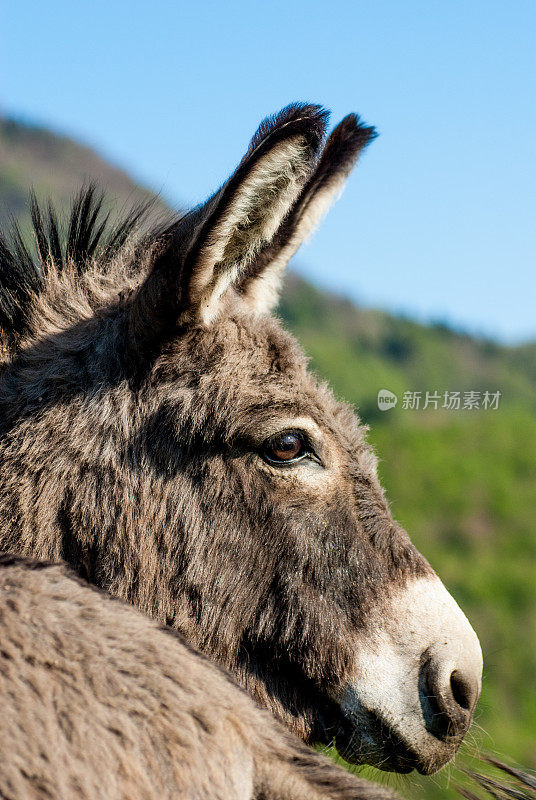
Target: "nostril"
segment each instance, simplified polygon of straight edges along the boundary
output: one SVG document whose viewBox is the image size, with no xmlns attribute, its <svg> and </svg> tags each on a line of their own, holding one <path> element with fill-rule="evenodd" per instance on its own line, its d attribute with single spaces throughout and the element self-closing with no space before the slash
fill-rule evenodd
<svg viewBox="0 0 536 800">
<path fill-rule="evenodd" d="M 433 735 L 443 741 L 454 739 L 459 739 L 465 735 L 471 721 L 472 712 L 478 698 L 478 683 L 462 669 L 443 669 L 440 659 L 430 658 L 422 666 L 419 680 L 421 696 L 421 705 L 427 730 Z"/>
<path fill-rule="evenodd" d="M 450 677 L 450 684 L 453 698 L 459 707 L 466 711 L 471 710 L 475 700 L 473 687 L 470 682 L 466 680 L 462 674 L 458 670 L 454 670 Z"/>
</svg>

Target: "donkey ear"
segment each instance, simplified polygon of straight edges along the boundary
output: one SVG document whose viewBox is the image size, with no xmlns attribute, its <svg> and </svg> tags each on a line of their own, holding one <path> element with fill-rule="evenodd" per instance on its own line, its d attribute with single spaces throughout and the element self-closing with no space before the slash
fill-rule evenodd
<svg viewBox="0 0 536 800">
<path fill-rule="evenodd" d="M 350 114 L 335 128 L 329 137 L 317 167 L 302 191 L 299 197 L 272 240 L 262 248 L 255 259 L 251 261 L 237 287 L 244 300 L 254 310 L 261 313 L 271 311 L 277 304 L 285 267 L 305 239 L 312 234 L 330 207 L 341 194 L 348 176 L 362 151 L 377 135 L 375 129 L 364 125 L 356 114 Z"/>
<path fill-rule="evenodd" d="M 234 174 L 206 203 L 184 217 L 161 237 L 151 271 L 133 302 L 131 317 L 131 334 L 155 337 L 162 328 L 186 323 L 209 324 L 217 314 L 226 290 L 239 281 L 250 262 L 273 237 L 301 192 L 317 162 L 318 154 L 324 141 L 327 113 L 320 106 L 292 105 L 262 123 Z"/>
</svg>

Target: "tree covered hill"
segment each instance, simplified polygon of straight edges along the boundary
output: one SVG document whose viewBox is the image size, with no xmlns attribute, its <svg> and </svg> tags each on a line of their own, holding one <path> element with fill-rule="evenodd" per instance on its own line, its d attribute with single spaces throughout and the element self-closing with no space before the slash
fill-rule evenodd
<svg viewBox="0 0 536 800">
<path fill-rule="evenodd" d="M 288 279 L 279 312 L 311 356 L 313 369 L 329 380 L 338 396 L 356 405 L 365 421 L 371 425 L 370 437 L 380 457 L 380 470 L 394 513 L 466 611 L 482 640 L 485 662 L 484 687 L 474 732 L 464 751 L 482 747 L 536 766 L 536 344 L 509 348 L 452 330 L 443 324 L 425 325 L 377 310 L 363 309 L 346 300 L 319 290 L 292 274 Z M 148 195 L 120 170 L 113 168 L 86 147 L 42 129 L 7 120 L 0 121 L 0 219 L 12 215 L 27 223 L 27 194 L 30 186 L 65 206 L 83 180 L 96 179 L 120 204 Z M 411 780 L 409 787 L 397 784 L 406 797 L 421 791 L 429 797 L 456 796 L 443 777 Z M 443 409 L 445 396 L 459 391 L 462 407 L 467 393 L 478 393 L 478 408 Z M 376 401 L 379 390 L 388 390 L 398 396 L 396 408 L 381 412 Z M 481 408 L 485 392 L 500 393 L 499 408 Z M 404 408 L 406 393 L 420 393 L 419 408 Z M 427 392 L 438 400 L 424 409 Z"/>
<path fill-rule="evenodd" d="M 387 419 L 377 406 L 377 390 L 388 389 L 400 395 L 402 401 L 404 392 L 421 392 L 420 411 L 426 400 L 426 393 L 440 392 L 443 405 L 445 391 L 461 393 L 462 407 L 464 392 L 501 391 L 500 407 L 522 407 L 536 412 L 536 345 L 506 347 L 489 340 L 480 340 L 439 323 L 426 325 L 377 310 L 363 309 L 347 300 L 317 289 L 296 276 L 290 275 L 280 306 L 281 315 L 298 334 L 306 349 L 313 356 L 317 370 L 327 375 L 346 399 L 356 404 L 367 419 Z M 402 409 L 399 403 L 390 416 L 399 415 Z"/>
</svg>

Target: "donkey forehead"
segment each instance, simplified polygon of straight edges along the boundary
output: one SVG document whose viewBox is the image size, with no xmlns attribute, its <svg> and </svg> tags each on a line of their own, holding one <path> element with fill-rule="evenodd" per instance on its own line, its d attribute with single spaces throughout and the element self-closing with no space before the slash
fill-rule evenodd
<svg viewBox="0 0 536 800">
<path fill-rule="evenodd" d="M 194 380 L 190 383 L 199 389 L 200 401 L 204 396 L 213 404 L 215 397 L 213 390 L 220 390 L 217 396 L 224 404 L 231 399 L 242 407 L 251 405 L 258 406 L 280 405 L 285 402 L 289 409 L 294 405 L 298 413 L 315 410 L 319 396 L 315 379 L 307 370 L 307 360 L 295 339 L 282 329 L 278 321 L 270 318 L 246 313 L 225 317 L 210 329 L 198 328 L 176 340 L 171 356 L 172 379 L 181 381 L 186 376 L 193 373 Z"/>
<path fill-rule="evenodd" d="M 248 418 L 253 426 L 257 421 L 265 427 L 271 420 L 276 427 L 279 421 L 311 421 L 313 427 L 328 435 L 352 456 L 359 455 L 372 472 L 377 465 L 365 438 L 366 430 L 352 407 L 336 400 L 327 384 L 319 383 L 315 375 L 308 370 L 308 360 L 293 337 L 283 329 L 277 319 L 246 313 L 237 313 L 222 319 L 213 329 L 199 329 L 176 341 L 166 361 L 166 377 L 174 382 L 183 380 L 185 365 L 193 380 L 199 410 L 204 405 L 210 405 L 211 414 L 216 404 L 224 412 L 232 412 L 229 421 L 241 426 Z"/>
<path fill-rule="evenodd" d="M 222 317 L 217 324 L 208 329 L 197 329 L 193 345 L 198 356 L 204 363 L 207 373 L 213 373 L 222 381 L 227 375 L 229 380 L 241 378 L 249 383 L 270 378 L 275 382 L 288 383 L 295 386 L 297 392 L 299 387 L 304 388 L 307 381 L 307 359 L 294 338 L 282 328 L 278 320 L 268 316 L 253 314 L 246 311 L 241 312 L 239 303 L 238 309 L 234 314 Z"/>
</svg>

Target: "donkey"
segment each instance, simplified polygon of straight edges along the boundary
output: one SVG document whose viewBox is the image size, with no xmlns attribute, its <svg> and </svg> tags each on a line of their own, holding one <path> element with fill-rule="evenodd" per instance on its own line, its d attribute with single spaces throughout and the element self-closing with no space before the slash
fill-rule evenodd
<svg viewBox="0 0 536 800">
<path fill-rule="evenodd" d="M 71 576 L 62 565 L 31 561 L 5 554 L 0 555 L 0 691 L 2 699 L 2 735 L 0 739 L 0 796 L 12 800 L 70 800 L 75 797 L 81 800 L 173 800 L 255 800 L 397 800 L 391 791 L 354 777 L 305 745 L 263 710 L 220 669 L 184 643 L 181 638 L 126 604 Z"/>
<path fill-rule="evenodd" d="M 55 214 L 31 203 L 39 262 L 35 264 L 19 233 L 0 245 L 0 321 L 3 362 L 0 375 L 0 548 L 40 559 L 64 559 L 84 578 L 184 634 L 188 642 L 231 671 L 242 686 L 306 742 L 335 743 L 344 759 L 396 771 L 432 773 L 451 759 L 469 727 L 480 690 L 482 658 L 477 637 L 460 609 L 392 516 L 376 474 L 376 462 L 358 417 L 309 372 L 302 350 L 271 313 L 277 301 L 286 264 L 338 194 L 358 156 L 375 134 L 354 115 L 347 116 L 325 140 L 327 113 L 316 105 L 292 105 L 262 123 L 235 172 L 209 200 L 177 220 L 132 238 L 141 210 L 106 234 L 93 190 L 83 191 L 73 208 L 64 244 Z"/>
</svg>

